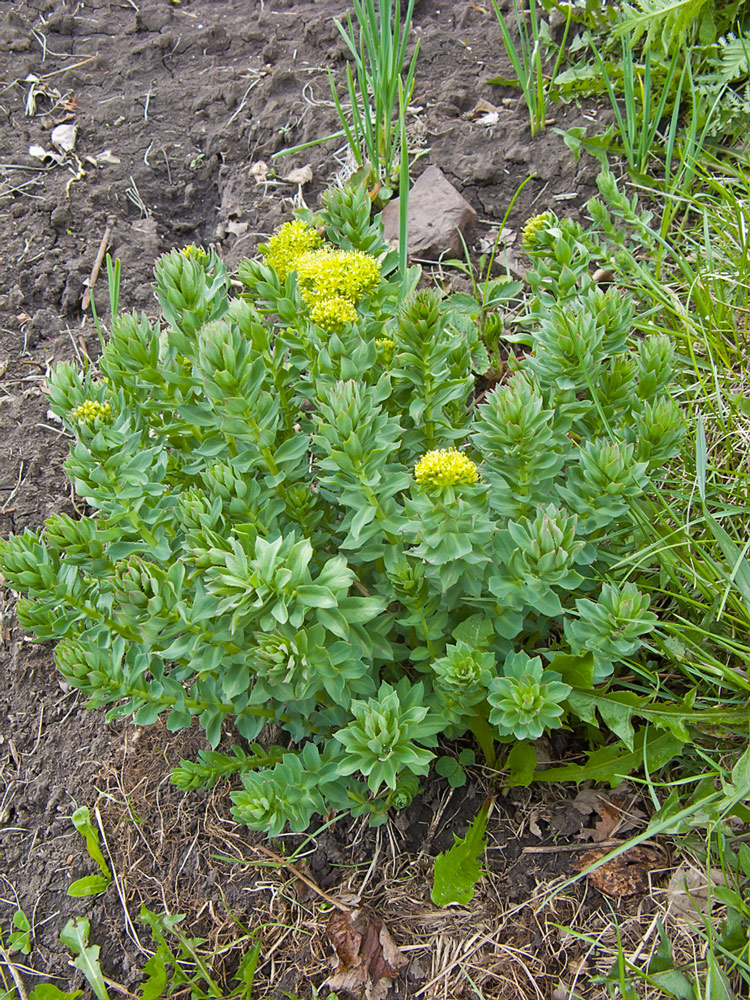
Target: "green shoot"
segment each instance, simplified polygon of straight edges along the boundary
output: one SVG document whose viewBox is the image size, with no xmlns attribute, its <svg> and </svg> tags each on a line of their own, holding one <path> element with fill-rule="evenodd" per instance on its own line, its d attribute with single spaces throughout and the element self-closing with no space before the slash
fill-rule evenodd
<svg viewBox="0 0 750 1000">
<path fill-rule="evenodd" d="M 112 880 L 112 875 L 101 849 L 98 829 L 92 824 L 88 807 L 82 806 L 75 811 L 71 818 L 76 829 L 85 840 L 89 855 L 98 865 L 101 874 L 96 874 L 85 876 L 71 884 L 68 889 L 68 895 L 74 897 L 82 897 L 100 894 L 107 889 Z"/>
<path fill-rule="evenodd" d="M 518 34 L 518 46 L 514 41 L 508 23 L 499 8 L 497 0 L 491 0 L 501 30 L 504 47 L 516 77 L 516 83 L 521 88 L 527 108 L 532 138 L 545 129 L 548 105 L 564 54 L 573 13 L 573 3 L 569 4 L 564 33 L 550 77 L 546 77 L 544 69 L 547 44 L 542 29 L 548 27 L 540 20 L 537 8 L 537 0 L 529 0 L 528 21 L 519 8 L 518 0 L 514 0 L 515 22 Z M 505 85 L 511 82 L 502 78 L 494 78 L 490 83 Z"/>
<path fill-rule="evenodd" d="M 598 49 L 592 42 L 592 48 L 616 119 L 623 151 L 632 172 L 637 175 L 643 175 L 653 154 L 653 147 L 665 110 L 682 53 L 678 49 L 671 58 L 658 100 L 654 99 L 653 88 L 652 59 L 650 51 L 646 52 L 642 74 L 635 64 L 631 39 L 622 39 L 623 109 L 618 101 L 614 82 Z M 685 76 L 684 70 L 675 95 L 675 109 L 671 121 L 671 138 L 668 143 L 670 150 L 673 148 L 683 83 Z"/>
<path fill-rule="evenodd" d="M 353 0 L 357 29 L 356 34 L 351 15 L 347 15 L 346 27 L 336 20 L 336 25 L 352 57 L 355 72 L 347 65 L 347 89 L 350 105 L 351 123 L 339 96 L 332 75 L 330 79 L 333 98 L 348 142 L 358 166 L 369 166 L 375 184 L 380 186 L 379 197 L 382 204 L 389 200 L 399 179 L 398 149 L 405 141 L 403 125 L 405 111 L 412 97 L 419 44 L 418 39 L 404 79 L 403 73 L 414 4 L 414 0 L 409 0 L 402 22 L 400 3 L 396 0 L 380 0 L 377 8 L 374 0 Z"/>
</svg>

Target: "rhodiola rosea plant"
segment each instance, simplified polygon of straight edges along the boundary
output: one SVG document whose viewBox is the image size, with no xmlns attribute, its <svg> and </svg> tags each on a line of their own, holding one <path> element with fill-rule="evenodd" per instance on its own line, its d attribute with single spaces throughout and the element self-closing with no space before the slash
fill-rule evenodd
<svg viewBox="0 0 750 1000">
<path fill-rule="evenodd" d="M 475 372 L 488 357 L 465 303 L 415 288 L 420 273 L 412 268 L 403 284 L 365 197 L 353 189 L 328 193 L 318 229 L 301 219 L 288 224 L 237 274 L 243 290 L 236 295 L 217 255 L 191 247 L 162 256 L 156 264 L 156 288 L 163 319 L 117 315 L 96 372 L 61 363 L 48 379 L 51 405 L 75 439 L 65 470 L 92 513 L 77 520 L 63 514 L 0 544 L 0 565 L 6 583 L 19 592 L 18 618 L 40 640 L 57 640 L 54 657 L 63 677 L 98 704 L 147 726 L 163 716 L 171 732 L 198 720 L 212 749 L 178 768 L 174 779 L 186 790 L 238 772 L 243 786 L 233 794 L 236 818 L 259 830 L 306 829 L 315 813 L 344 809 L 382 821 L 388 808 L 408 805 L 439 752 L 439 738 L 472 733 L 491 764 L 499 742 L 530 740 L 577 719 L 610 725 L 627 742 L 649 696 L 605 697 L 639 658 L 658 620 L 627 559 L 639 542 L 630 504 L 657 483 L 661 467 L 678 451 L 683 419 L 668 393 L 673 351 L 666 337 L 631 338 L 634 308 L 619 291 L 601 291 L 590 278 L 592 245 L 579 227 L 545 214 L 527 226 L 524 243 L 533 261 L 515 373 L 476 403 Z M 519 294 L 521 285 L 508 283 L 494 298 Z M 233 743 L 230 753 L 216 751 L 223 734 Z"/>
</svg>

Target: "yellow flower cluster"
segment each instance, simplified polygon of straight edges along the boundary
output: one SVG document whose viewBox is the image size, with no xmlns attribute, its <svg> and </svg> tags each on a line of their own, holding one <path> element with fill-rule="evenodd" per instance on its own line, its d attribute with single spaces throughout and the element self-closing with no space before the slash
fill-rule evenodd
<svg viewBox="0 0 750 1000">
<path fill-rule="evenodd" d="M 380 358 L 386 366 L 390 365 L 393 359 L 397 345 L 395 341 L 387 337 L 376 338 L 375 343 L 378 354 Z"/>
<path fill-rule="evenodd" d="M 200 264 L 205 264 L 209 259 L 209 254 L 202 248 L 192 244 L 186 246 L 180 251 L 186 258 L 194 260 Z"/>
<path fill-rule="evenodd" d="M 522 245 L 525 250 L 534 249 L 537 242 L 537 238 L 540 232 L 548 227 L 553 226 L 557 221 L 555 215 L 549 210 L 528 219 L 522 229 Z"/>
<path fill-rule="evenodd" d="M 314 323 L 330 333 L 342 329 L 345 324 L 356 322 L 357 318 L 357 313 L 356 309 L 350 300 L 341 296 L 330 296 L 315 300 L 312 304 L 311 317 Z"/>
<path fill-rule="evenodd" d="M 355 306 L 364 295 L 375 290 L 381 279 L 380 268 L 374 257 L 360 251 L 344 251 L 325 245 L 318 232 L 299 219 L 284 225 L 261 249 L 266 261 L 276 272 L 282 282 L 292 271 L 296 272 L 301 296 L 310 309 L 312 321 L 328 332 L 339 330 L 348 323 L 356 322 L 357 316 Z"/>
<path fill-rule="evenodd" d="M 91 422 L 97 419 L 105 420 L 109 420 L 112 414 L 110 402 L 102 403 L 97 401 L 87 399 L 73 411 L 72 415 L 73 419 L 79 422 Z"/>
<path fill-rule="evenodd" d="M 281 281 L 285 281 L 290 272 L 296 269 L 296 262 L 300 256 L 321 246 L 322 239 L 315 229 L 311 228 L 301 220 L 297 219 L 283 225 L 277 233 L 269 239 L 268 243 L 262 250 L 266 263 L 276 271 Z"/>
<path fill-rule="evenodd" d="M 477 465 L 455 448 L 449 448 L 429 451 L 416 463 L 414 472 L 417 483 L 424 487 L 435 487 L 439 488 L 461 484 L 475 484 L 479 478 Z"/>
<path fill-rule="evenodd" d="M 375 290 L 380 281 L 380 269 L 375 258 L 360 251 L 346 251 L 326 247 L 303 254 L 296 262 L 296 269 L 302 296 L 309 304 L 314 300 L 331 296 L 340 296 L 355 304 L 366 294 Z"/>
</svg>

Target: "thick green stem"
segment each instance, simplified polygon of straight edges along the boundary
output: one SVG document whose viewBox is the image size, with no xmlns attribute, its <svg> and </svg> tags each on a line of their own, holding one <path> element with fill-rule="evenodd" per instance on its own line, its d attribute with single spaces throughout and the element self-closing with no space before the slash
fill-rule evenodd
<svg viewBox="0 0 750 1000">
<path fill-rule="evenodd" d="M 474 716 L 469 723 L 469 728 L 476 739 L 485 758 L 486 762 L 489 767 L 495 767 L 497 759 L 495 748 L 495 735 L 494 730 L 490 725 L 486 716 L 484 709 L 480 706 Z"/>
</svg>

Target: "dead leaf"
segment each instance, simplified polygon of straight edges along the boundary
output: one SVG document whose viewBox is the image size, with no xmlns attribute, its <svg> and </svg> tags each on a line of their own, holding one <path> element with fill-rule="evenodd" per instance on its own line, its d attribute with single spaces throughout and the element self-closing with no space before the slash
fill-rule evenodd
<svg viewBox="0 0 750 1000">
<path fill-rule="evenodd" d="M 593 788 L 585 788 L 579 791 L 572 803 L 573 807 L 577 810 L 584 816 L 588 816 L 597 810 L 602 794 Z"/>
<path fill-rule="evenodd" d="M 255 179 L 256 184 L 261 184 L 265 182 L 269 171 L 268 164 L 264 161 L 260 160 L 251 164 L 248 170 L 250 176 Z"/>
<path fill-rule="evenodd" d="M 94 156 L 89 156 L 85 157 L 85 161 L 98 168 L 105 164 L 119 164 L 121 161 L 119 157 L 112 153 L 111 149 L 106 149 Z"/>
<path fill-rule="evenodd" d="M 302 167 L 293 169 L 281 178 L 284 181 L 301 186 L 312 181 L 313 177 L 312 165 L 307 164 Z"/>
<path fill-rule="evenodd" d="M 384 1000 L 392 983 L 408 960 L 401 954 L 384 923 L 360 909 L 346 913 L 339 911 L 332 913 L 327 925 L 327 932 L 338 959 L 338 967 L 325 983 L 333 991 L 346 990 L 362 1000 Z"/>
<path fill-rule="evenodd" d="M 620 810 L 610 802 L 605 799 L 601 799 L 596 806 L 596 810 L 599 814 L 601 818 L 595 825 L 593 831 L 593 840 L 597 842 L 606 840 L 612 837 L 620 824 L 621 816 Z"/>
<path fill-rule="evenodd" d="M 77 138 L 78 126 L 74 124 L 60 124 L 53 129 L 50 138 L 53 145 L 58 149 L 65 153 L 72 152 L 75 147 Z"/>
<path fill-rule="evenodd" d="M 530 832 L 539 839 L 543 839 L 543 835 L 539 823 L 539 810 L 533 809 L 530 813 L 528 821 L 528 827 Z"/>
<path fill-rule="evenodd" d="M 249 228 L 249 222 L 238 222 L 229 220 L 226 225 L 227 232 L 237 237 L 245 234 Z"/>
<path fill-rule="evenodd" d="M 664 858 L 657 850 L 641 845 L 637 845 L 594 871 L 586 874 L 589 880 L 603 894 L 618 899 L 648 893 L 650 886 L 649 873 L 664 866 Z M 609 853 L 605 848 L 588 852 L 579 859 L 579 871 L 584 871 Z"/>
<path fill-rule="evenodd" d="M 495 116 L 499 117 L 500 108 L 486 100 L 480 99 L 473 109 L 463 115 L 463 118 L 470 121 L 479 121 L 486 116 Z"/>
<path fill-rule="evenodd" d="M 491 253 L 496 247 L 509 247 L 515 242 L 517 235 L 515 231 L 507 227 L 503 228 L 498 237 L 498 228 L 494 227 L 484 236 L 479 239 L 478 244 L 479 252 L 483 254 Z M 537 741 L 537 767 L 540 763 L 539 752 L 539 744 L 543 741 Z"/>
<path fill-rule="evenodd" d="M 638 826 L 639 820 L 643 818 L 643 812 L 627 800 L 631 798 L 631 790 L 625 787 L 623 796 L 620 788 L 606 796 L 600 791 L 594 788 L 582 788 L 571 803 L 584 817 L 596 812 L 600 818 L 592 827 L 588 827 L 581 831 L 578 839 L 585 841 L 590 840 L 597 842 L 605 841 L 618 834 L 629 831 Z"/>
<path fill-rule="evenodd" d="M 669 903 L 669 912 L 675 919 L 692 926 L 698 925 L 702 927 L 705 921 L 697 914 L 709 915 L 709 876 L 712 887 L 726 885 L 726 879 L 721 869 L 711 869 L 710 876 L 706 869 L 691 865 L 684 860 L 671 876 L 666 892 Z"/>
</svg>

